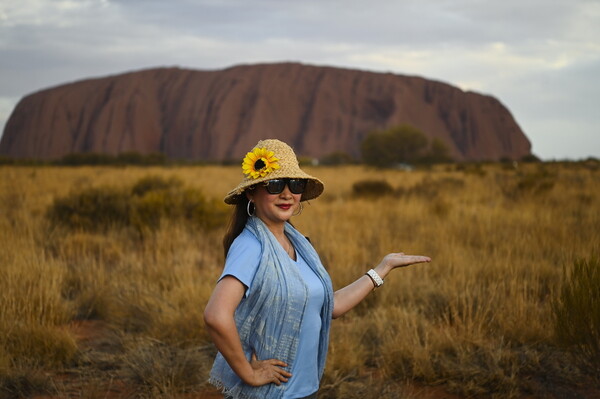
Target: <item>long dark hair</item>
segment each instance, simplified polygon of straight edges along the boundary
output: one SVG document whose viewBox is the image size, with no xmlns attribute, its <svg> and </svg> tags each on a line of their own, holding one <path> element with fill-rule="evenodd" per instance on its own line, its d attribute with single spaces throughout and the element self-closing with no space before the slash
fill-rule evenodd
<svg viewBox="0 0 600 399">
<path fill-rule="evenodd" d="M 239 196 L 240 200 L 235 206 L 230 219 L 227 230 L 223 238 L 223 243 L 224 255 L 226 259 L 229 250 L 233 242 L 241 233 L 244 229 L 249 217 L 248 212 L 248 199 L 244 192 Z M 256 185 L 246 189 L 249 190 L 255 190 Z M 288 220 L 287 223 L 293 226 L 292 222 Z M 254 204 L 250 207 L 254 208 Z"/>
<path fill-rule="evenodd" d="M 223 238 L 223 244 L 224 254 L 226 258 L 228 253 L 228 252 L 234 240 L 240 235 L 244 228 L 248 219 L 247 207 L 249 201 L 244 192 L 240 197 L 240 201 L 236 204 L 230 219 L 228 227 L 226 232 Z"/>
</svg>

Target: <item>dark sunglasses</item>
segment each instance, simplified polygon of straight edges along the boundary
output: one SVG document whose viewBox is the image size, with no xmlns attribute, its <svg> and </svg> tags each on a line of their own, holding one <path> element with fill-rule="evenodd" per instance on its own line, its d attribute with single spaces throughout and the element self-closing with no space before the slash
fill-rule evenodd
<svg viewBox="0 0 600 399">
<path fill-rule="evenodd" d="M 284 189 L 286 185 L 288 186 L 290 191 L 294 194 L 302 194 L 306 187 L 307 183 L 307 179 L 295 179 L 286 178 L 282 179 L 275 179 L 265 182 L 265 188 L 269 194 L 280 194 Z"/>
</svg>

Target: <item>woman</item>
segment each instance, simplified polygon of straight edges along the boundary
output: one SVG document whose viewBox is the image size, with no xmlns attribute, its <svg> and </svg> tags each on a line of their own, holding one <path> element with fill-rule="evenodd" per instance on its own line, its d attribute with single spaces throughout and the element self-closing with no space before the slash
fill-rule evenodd
<svg viewBox="0 0 600 399">
<path fill-rule="evenodd" d="M 323 191 L 323 183 L 300 169 L 294 151 L 286 144 L 278 140 L 270 139 L 261 141 L 246 156 L 242 165 L 244 180 L 225 197 L 225 203 L 236 206 L 229 229 L 223 240 L 226 257 L 224 270 L 205 309 L 204 318 L 206 326 L 219 352 L 213 365 L 210 381 L 232 398 L 315 398 L 324 369 L 331 319 L 339 317 L 354 307 L 374 289 L 382 285 L 384 279 L 393 268 L 431 261 L 428 257 L 406 255 L 398 253 L 386 255 L 379 264 L 353 283 L 333 293 L 330 279 L 310 242 L 287 221 L 302 211 L 302 202 L 318 197 Z"/>
</svg>

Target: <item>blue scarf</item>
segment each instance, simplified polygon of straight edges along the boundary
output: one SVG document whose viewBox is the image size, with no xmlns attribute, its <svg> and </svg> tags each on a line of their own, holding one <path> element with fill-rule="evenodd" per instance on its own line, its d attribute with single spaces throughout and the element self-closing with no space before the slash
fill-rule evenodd
<svg viewBox="0 0 600 399">
<path fill-rule="evenodd" d="M 264 223 L 258 217 L 250 217 L 245 228 L 257 237 L 262 247 L 262 255 L 248 297 L 243 299 L 236 310 L 234 317 L 246 358 L 250 359 L 253 351 L 260 360 L 276 358 L 292 366 L 298 346 L 300 327 L 308 298 L 308 290 L 296 266 Z M 318 360 L 319 380 L 323 374 L 327 352 L 330 326 L 333 308 L 333 291 L 331 281 L 316 252 L 307 239 L 288 223 L 285 224 L 285 233 L 292 243 L 295 249 L 320 279 L 325 289 L 325 299 L 321 314 L 322 325 L 320 333 Z M 262 399 L 281 398 L 286 388 L 285 382 L 279 386 L 272 383 L 258 387 L 253 387 L 246 384 L 233 372 L 222 355 L 218 352 L 210 374 L 210 382 L 223 390 L 225 394 L 242 399 Z"/>
</svg>

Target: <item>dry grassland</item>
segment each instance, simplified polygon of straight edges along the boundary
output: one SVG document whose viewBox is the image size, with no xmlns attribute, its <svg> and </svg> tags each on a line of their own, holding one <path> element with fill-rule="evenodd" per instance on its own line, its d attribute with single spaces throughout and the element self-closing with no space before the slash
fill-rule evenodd
<svg viewBox="0 0 600 399">
<path fill-rule="evenodd" d="M 293 222 L 315 245 L 338 288 L 356 279 L 388 252 L 402 252 L 432 256 L 433 262 L 396 271 L 354 311 L 333 323 L 330 351 L 320 398 L 423 398 L 435 391 L 467 397 L 592 397 L 600 391 L 592 389 L 598 382 L 587 358 L 572 347 L 559 344 L 554 307 L 565 279 L 576 260 L 600 255 L 600 170 L 597 164 L 528 164 L 515 167 L 502 165 L 438 166 L 428 171 L 379 171 L 358 166 L 307 168 L 325 182 L 326 193 L 309 204 Z M 185 221 L 162 218 L 157 228 L 141 230 L 125 226 L 98 230 L 68 228 L 52 222 L 46 215 L 56 199 L 94 187 L 129 187 L 145 176 L 177 177 L 188 187 L 200 190 L 209 198 L 219 199 L 240 180 L 239 167 L 204 166 L 163 168 L 57 167 L 0 167 L 0 397 L 52 396 L 57 397 L 202 397 L 214 350 L 203 328 L 202 312 L 224 261 L 220 242 L 224 228 L 203 229 Z M 385 180 L 393 190 L 369 196 L 357 196 L 352 184 L 365 180 Z"/>
</svg>

